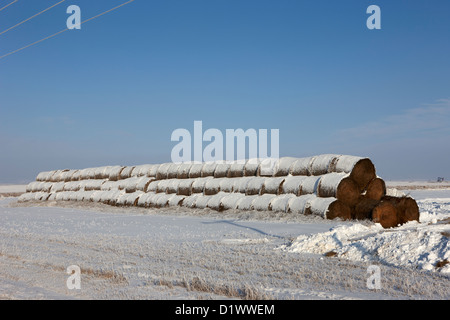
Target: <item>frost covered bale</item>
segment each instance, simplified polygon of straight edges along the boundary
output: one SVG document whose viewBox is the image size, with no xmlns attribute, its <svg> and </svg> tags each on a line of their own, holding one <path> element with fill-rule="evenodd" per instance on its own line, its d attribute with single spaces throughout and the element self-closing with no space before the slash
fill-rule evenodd
<svg viewBox="0 0 450 320">
<path fill-rule="evenodd" d="M 177 206 L 181 206 L 182 204 L 182 203 L 186 197 L 185 196 L 175 195 L 177 194 L 173 194 L 169 197 L 168 202 L 168 206 L 172 206 L 170 207 Z"/>
<path fill-rule="evenodd" d="M 90 180 L 85 180 L 80 182 L 80 188 L 84 188 L 85 191 L 97 191 L 101 190 L 101 187 L 104 182 L 106 182 L 106 180 L 98 180 L 92 179 Z"/>
<path fill-rule="evenodd" d="M 64 185 L 63 190 L 65 191 L 69 191 L 76 192 L 80 190 L 81 188 L 81 186 L 80 181 L 68 181 L 70 182 L 65 182 Z M 50 191 L 50 189 L 47 190 Z"/>
<path fill-rule="evenodd" d="M 150 170 L 155 166 L 152 164 L 146 164 L 144 165 L 139 165 L 135 167 L 131 173 L 131 176 L 140 177 L 147 176 L 148 178 Z"/>
<path fill-rule="evenodd" d="M 160 180 L 158 184 L 156 190 L 157 193 L 167 193 L 167 188 L 168 188 L 171 181 L 169 180 Z"/>
<path fill-rule="evenodd" d="M 339 155 L 331 154 L 322 154 L 324 155 L 319 155 L 312 158 L 310 163 L 309 166 L 309 173 L 312 175 L 323 175 L 332 172 L 332 168 L 337 161 L 339 157 Z"/>
<path fill-rule="evenodd" d="M 258 167 L 257 175 L 259 176 L 263 176 L 270 177 L 274 175 L 275 167 L 278 161 L 278 159 L 272 158 L 266 158 L 262 160 L 261 161 Z"/>
<path fill-rule="evenodd" d="M 378 200 L 373 199 L 364 197 L 361 197 L 354 209 L 352 213 L 352 219 L 359 220 L 367 220 L 367 219 L 371 220 L 372 218 L 372 213 L 374 208 L 378 205 L 380 201 Z"/>
<path fill-rule="evenodd" d="M 151 166 L 148 171 L 147 174 L 148 177 L 156 178 L 157 173 L 158 169 L 160 166 L 160 164 L 155 164 Z"/>
<path fill-rule="evenodd" d="M 287 176 L 284 181 L 282 185 L 282 193 L 285 194 L 293 194 L 298 196 L 301 195 L 301 188 L 303 181 L 308 177 L 304 176 Z"/>
<path fill-rule="evenodd" d="M 306 210 L 310 207 L 310 203 L 314 198 L 315 200 L 316 196 L 312 194 L 306 194 L 308 195 L 303 195 L 296 197 L 293 198 L 288 201 L 288 205 L 287 212 L 291 212 L 297 214 L 305 214 Z"/>
<path fill-rule="evenodd" d="M 217 163 L 215 162 L 205 162 L 202 167 L 201 173 L 201 177 L 210 177 L 214 176 L 214 173 L 217 166 Z"/>
<path fill-rule="evenodd" d="M 196 193 L 198 194 L 193 194 L 189 196 L 188 196 L 183 200 L 182 205 L 184 207 L 190 208 L 194 208 L 196 200 L 200 197 L 201 197 L 205 196 L 202 194 Z"/>
<path fill-rule="evenodd" d="M 258 196 L 252 201 L 251 205 L 251 209 L 259 211 L 271 211 L 272 209 L 270 205 L 271 201 L 277 196 L 274 194 L 264 194 L 260 196 Z"/>
<path fill-rule="evenodd" d="M 228 193 L 220 192 L 210 197 L 209 201 L 207 203 L 207 208 L 218 211 L 220 212 L 224 210 L 222 202 L 222 200 L 227 194 Z"/>
<path fill-rule="evenodd" d="M 248 195 L 258 195 L 262 194 L 262 189 L 263 191 L 265 181 L 270 178 L 264 177 L 250 177 L 245 187 L 245 194 Z"/>
<path fill-rule="evenodd" d="M 227 175 L 228 178 L 244 177 L 244 170 L 246 162 L 247 161 L 236 161 L 230 165 Z"/>
<path fill-rule="evenodd" d="M 299 158 L 289 157 L 282 157 L 275 163 L 273 176 L 277 177 L 290 175 L 289 174 L 291 165 Z"/>
<path fill-rule="evenodd" d="M 288 212 L 289 205 L 289 201 L 294 198 L 297 197 L 293 194 L 285 194 L 274 197 L 270 203 L 271 210 L 277 212 Z"/>
<path fill-rule="evenodd" d="M 189 173 L 191 168 L 193 164 L 191 163 L 183 163 L 179 164 L 177 172 L 177 179 L 185 179 L 189 178 Z"/>
<path fill-rule="evenodd" d="M 124 167 L 120 173 L 120 179 L 126 179 L 130 178 L 133 170 L 134 170 L 135 166 L 126 166 L 128 167 Z"/>
<path fill-rule="evenodd" d="M 143 193 L 139 198 L 137 204 L 138 207 L 144 207 L 144 208 L 149 206 L 148 203 L 148 198 L 154 193 Z"/>
<path fill-rule="evenodd" d="M 228 173 L 230 169 L 231 165 L 230 163 L 223 162 L 221 162 L 217 164 L 217 165 L 214 172 L 214 178 L 223 178 L 228 176 Z"/>
<path fill-rule="evenodd" d="M 364 191 L 367 186 L 369 182 L 376 178 L 376 172 L 375 167 L 371 160 L 367 158 L 357 157 L 358 156 L 340 155 L 336 161 L 334 166 L 329 169 L 335 172 L 343 172 L 350 173 L 350 177 L 356 182 L 359 188 L 360 192 Z"/>
<path fill-rule="evenodd" d="M 325 217 L 328 219 L 333 220 L 331 219 L 339 218 L 343 220 L 351 220 L 352 218 L 352 210 L 350 206 L 343 202 L 338 199 L 332 198 L 317 198 L 320 199 L 328 199 L 329 202 Z M 320 204 L 316 201 L 315 201 L 312 206 L 312 210 L 314 210 L 314 206 L 317 205 L 322 205 L 322 206 L 327 202 Z M 330 200 L 333 199 L 333 201 Z"/>
<path fill-rule="evenodd" d="M 420 218 L 420 214 L 418 206 L 416 202 L 413 198 L 409 197 L 393 197 L 387 196 L 382 199 L 381 203 L 389 203 L 395 207 L 397 214 L 397 224 L 403 224 L 410 221 L 419 221 Z"/>
<path fill-rule="evenodd" d="M 247 161 L 244 166 L 244 175 L 245 177 L 252 176 L 257 176 L 258 170 L 260 164 L 260 160 L 256 158 L 252 158 Z"/>
<path fill-rule="evenodd" d="M 148 187 L 151 182 L 156 180 L 152 177 L 142 176 L 139 178 L 137 178 L 135 190 L 145 192 L 147 192 Z"/>
<path fill-rule="evenodd" d="M 44 171 L 46 172 L 41 172 L 37 175 L 36 180 L 37 181 L 44 182 L 50 182 L 50 180 L 51 176 L 56 172 L 54 171 Z"/>
<path fill-rule="evenodd" d="M 107 176 L 106 178 L 110 180 L 111 181 L 117 181 L 120 179 L 120 175 L 122 171 L 125 167 L 121 166 L 111 166 L 110 169 L 109 167 L 105 173 Z"/>
<path fill-rule="evenodd" d="M 190 196 L 192 192 L 192 184 L 194 183 L 194 179 L 180 179 L 179 182 L 177 191 L 177 195 L 188 196 Z"/>
<path fill-rule="evenodd" d="M 189 174 L 189 178 L 200 178 L 202 174 L 203 163 L 193 163 L 191 167 L 190 166 Z"/>
<path fill-rule="evenodd" d="M 65 169 L 63 170 L 56 170 L 52 176 L 50 177 L 50 181 L 53 182 L 60 182 L 65 180 L 62 178 L 64 173 L 69 171 L 69 169 Z"/>
<path fill-rule="evenodd" d="M 299 158 L 291 164 L 289 171 L 290 174 L 294 176 L 299 176 L 297 175 L 303 176 L 307 176 L 311 175 L 310 170 L 310 165 L 311 161 L 315 158 L 311 157 L 307 157 L 303 158 Z"/>
<path fill-rule="evenodd" d="M 156 174 L 156 179 L 159 180 L 163 180 L 168 178 L 168 174 L 169 168 L 174 164 L 172 163 L 163 163 L 165 164 L 161 164 L 157 169 Z"/>
<path fill-rule="evenodd" d="M 191 186 L 191 192 L 194 193 L 203 193 L 204 191 L 205 186 L 206 182 L 212 179 L 215 179 L 212 177 L 206 177 L 202 178 L 197 178 L 192 180 L 194 180 Z"/>
<path fill-rule="evenodd" d="M 167 186 L 166 193 L 169 194 L 176 194 L 178 193 L 178 189 L 180 182 L 180 180 L 176 179 L 170 179 L 167 181 L 169 181 Z"/>
<path fill-rule="evenodd" d="M 269 178 L 266 178 L 263 185 L 261 192 L 261 195 L 266 194 L 272 194 L 277 195 L 282 193 L 282 186 L 285 179 L 285 177 L 273 177 Z"/>
<path fill-rule="evenodd" d="M 154 181 L 151 181 L 147 188 L 147 191 L 145 191 L 151 193 L 155 193 L 157 192 L 157 188 L 160 181 L 156 180 L 152 180 Z"/>
<path fill-rule="evenodd" d="M 252 202 L 258 197 L 260 196 L 256 195 L 253 195 L 251 196 L 245 196 L 238 200 L 236 204 L 236 208 L 240 210 L 252 210 Z"/>
<path fill-rule="evenodd" d="M 233 187 L 233 192 L 237 192 L 245 194 L 247 194 L 248 189 L 248 185 L 251 180 L 255 178 L 253 177 L 242 177 L 240 178 L 236 178 L 236 180 Z"/>
<path fill-rule="evenodd" d="M 352 207 L 356 205 L 359 199 L 361 193 L 359 188 L 355 181 L 347 174 L 342 172 L 340 173 L 331 173 L 323 175 L 321 177 L 318 184 L 317 193 L 319 197 L 334 197 L 340 200 L 348 205 Z"/>
<path fill-rule="evenodd" d="M 214 178 L 212 179 L 208 179 L 205 184 L 204 187 L 204 194 L 207 195 L 214 195 L 220 192 L 220 184 L 222 180 L 227 179 L 225 178 Z"/>
<path fill-rule="evenodd" d="M 378 177 L 370 181 L 366 189 L 365 196 L 366 198 L 380 201 L 386 194 L 386 185 L 384 180 Z"/>
<path fill-rule="evenodd" d="M 221 200 L 221 205 L 223 210 L 236 209 L 237 209 L 237 205 L 238 201 L 244 197 L 247 197 L 243 194 L 241 193 L 232 193 L 224 196 Z"/>
<path fill-rule="evenodd" d="M 177 179 L 178 174 L 179 164 L 172 163 L 169 167 L 167 173 L 167 179 Z"/>
<path fill-rule="evenodd" d="M 321 176 L 307 176 L 302 182 L 300 189 L 300 195 L 315 194 L 317 194 L 318 187 L 319 181 L 320 183 Z"/>
<path fill-rule="evenodd" d="M 221 180 L 220 183 L 220 191 L 230 193 L 235 191 L 239 182 L 239 179 L 241 178 L 217 178 Z"/>
<path fill-rule="evenodd" d="M 51 193 L 55 193 L 64 191 L 65 182 L 57 182 L 56 183 L 52 183 L 52 186 L 50 191 Z M 84 192 L 84 186 L 80 181 L 80 190 L 81 188 Z"/>
</svg>

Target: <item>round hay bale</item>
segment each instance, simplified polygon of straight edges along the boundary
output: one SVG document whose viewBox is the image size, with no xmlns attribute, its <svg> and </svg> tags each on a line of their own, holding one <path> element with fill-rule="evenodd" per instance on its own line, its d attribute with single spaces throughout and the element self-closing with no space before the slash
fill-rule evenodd
<svg viewBox="0 0 450 320">
<path fill-rule="evenodd" d="M 271 211 L 272 209 L 270 205 L 271 201 L 277 196 L 274 194 L 264 194 L 260 196 L 258 196 L 252 201 L 251 205 L 251 209 L 259 211 Z"/>
<path fill-rule="evenodd" d="M 168 194 L 177 194 L 178 192 L 178 188 L 181 180 L 175 179 L 170 179 L 167 181 L 169 181 L 166 192 Z"/>
<path fill-rule="evenodd" d="M 381 201 L 365 197 L 361 197 L 359 201 L 355 207 L 352 214 L 352 219 L 359 220 L 371 220 L 372 218 L 372 212 L 373 210 L 380 202 Z"/>
<path fill-rule="evenodd" d="M 289 206 L 289 201 L 294 198 L 296 198 L 297 197 L 293 194 L 282 194 L 284 195 L 275 196 L 270 203 L 271 210 L 277 212 L 288 212 Z"/>
<path fill-rule="evenodd" d="M 132 171 L 133 171 L 135 167 L 133 166 L 127 166 L 129 167 L 124 167 L 120 173 L 120 179 L 127 179 L 131 177 Z"/>
<path fill-rule="evenodd" d="M 89 168 L 85 168 L 85 169 L 78 170 L 80 171 L 79 176 L 79 180 L 85 180 L 89 179 L 89 174 L 90 170 Z"/>
<path fill-rule="evenodd" d="M 138 178 L 137 177 L 136 186 L 136 190 L 144 192 L 147 192 L 148 187 L 151 182 L 156 180 L 152 177 L 142 176 Z"/>
<path fill-rule="evenodd" d="M 277 160 L 274 168 L 274 172 L 273 176 L 277 177 L 290 175 L 289 174 L 290 172 L 290 168 L 294 162 L 298 160 L 298 158 L 290 157 L 283 157 Z"/>
<path fill-rule="evenodd" d="M 304 178 L 300 187 L 300 195 L 312 194 L 316 194 L 318 189 L 318 185 L 320 181 L 321 177 L 322 176 L 308 176 Z"/>
<path fill-rule="evenodd" d="M 208 202 L 207 203 L 207 208 L 221 212 L 225 209 L 224 208 L 222 204 L 222 199 L 227 196 L 227 193 L 221 192 L 220 192 L 215 195 L 211 196 Z"/>
<path fill-rule="evenodd" d="M 194 203 L 193 204 L 193 208 L 201 209 L 205 209 L 207 206 L 208 201 L 210 200 L 212 196 L 203 195 L 203 194 L 196 198 L 196 199 Z"/>
<path fill-rule="evenodd" d="M 156 177 L 157 180 L 163 180 L 168 178 L 168 174 L 169 168 L 174 164 L 172 163 L 165 163 L 163 164 L 162 164 L 157 168 Z"/>
<path fill-rule="evenodd" d="M 154 165 L 150 164 L 146 164 L 144 165 L 140 165 L 136 166 L 132 172 L 132 176 L 140 177 L 144 176 L 148 176 L 148 174 L 150 170 Z"/>
<path fill-rule="evenodd" d="M 172 196 L 173 195 L 164 194 L 160 194 L 158 198 L 157 197 L 156 202 L 154 206 L 157 208 L 162 208 L 170 206 L 168 204 L 169 200 Z"/>
<path fill-rule="evenodd" d="M 149 169 L 147 173 L 147 176 L 150 177 L 156 178 L 157 172 L 160 165 L 161 164 L 156 164 L 152 165 Z"/>
<path fill-rule="evenodd" d="M 173 195 L 169 197 L 168 204 L 168 206 L 172 206 L 170 207 L 177 206 L 181 206 L 182 204 L 182 203 L 186 197 L 184 196 L 182 196 L 174 194 Z"/>
<path fill-rule="evenodd" d="M 270 179 L 269 178 L 263 177 L 250 177 L 245 187 L 244 187 L 246 196 L 247 195 L 261 195 L 266 179 Z"/>
<path fill-rule="evenodd" d="M 330 202 L 326 211 L 326 218 L 331 220 L 337 218 L 339 218 L 343 220 L 351 220 L 352 218 L 352 210 L 350 206 L 349 206 L 345 203 L 339 200 L 334 199 L 334 201 Z"/>
<path fill-rule="evenodd" d="M 178 167 L 177 175 L 177 179 L 185 179 L 189 178 L 189 173 L 191 168 L 193 164 L 191 163 L 181 163 Z"/>
<path fill-rule="evenodd" d="M 293 162 L 290 167 L 289 172 L 291 175 L 296 176 L 300 175 L 303 176 L 307 176 L 311 175 L 309 169 L 310 171 L 310 162 L 315 159 L 313 158 L 315 157 L 307 157 L 303 158 L 300 158 Z"/>
<path fill-rule="evenodd" d="M 192 192 L 192 184 L 194 183 L 194 179 L 183 179 L 179 181 L 177 192 L 177 195 L 184 196 L 190 196 Z"/>
<path fill-rule="evenodd" d="M 171 181 L 172 180 L 160 180 L 157 186 L 156 193 L 167 193 L 167 189 Z"/>
<path fill-rule="evenodd" d="M 221 201 L 221 208 L 222 206 L 223 210 L 227 210 L 232 209 L 230 210 L 237 209 L 237 205 L 238 201 L 244 197 L 245 197 L 245 195 L 241 193 L 231 193 L 233 194 L 228 194 L 223 197 Z"/>
<path fill-rule="evenodd" d="M 399 224 L 398 213 L 396 206 L 389 201 L 382 201 L 372 210 L 372 221 L 376 223 L 380 223 L 383 228 L 390 228 L 395 227 Z"/>
<path fill-rule="evenodd" d="M 298 196 L 293 198 L 288 201 L 288 205 L 287 212 L 291 212 L 297 214 L 306 214 L 308 209 L 310 208 L 310 203 L 314 198 L 315 200 L 316 196 L 312 194 L 306 194 L 308 195 L 304 195 Z"/>
<path fill-rule="evenodd" d="M 212 179 L 208 179 L 205 184 L 204 187 L 204 194 L 207 195 L 214 195 L 220 192 L 220 184 L 221 183 L 223 179 L 228 179 L 226 178 L 214 178 Z"/>
<path fill-rule="evenodd" d="M 384 180 L 378 177 L 376 178 L 371 180 L 367 186 L 366 192 L 365 195 L 366 198 L 380 201 L 386 194 L 386 185 Z"/>
<path fill-rule="evenodd" d="M 191 193 L 204 193 L 204 189 L 206 182 L 214 178 L 212 177 L 206 177 L 202 178 L 199 178 L 193 179 L 194 181 L 191 186 Z"/>
<path fill-rule="evenodd" d="M 275 166 L 278 162 L 278 159 L 274 158 L 264 158 L 260 163 L 258 167 L 257 175 L 259 176 L 263 176 L 270 177 L 274 175 L 275 167 Z"/>
<path fill-rule="evenodd" d="M 190 166 L 189 174 L 189 178 L 197 178 L 201 177 L 202 173 L 203 163 L 193 163 L 191 167 Z"/>
<path fill-rule="evenodd" d="M 253 195 L 251 196 L 245 196 L 238 200 L 236 204 L 236 208 L 239 210 L 252 210 L 252 203 L 255 199 L 259 197 L 258 195 Z"/>
<path fill-rule="evenodd" d="M 52 174 L 52 172 L 50 171 L 44 171 L 46 172 L 41 172 L 37 175 L 36 180 L 37 181 L 44 182 L 42 181 L 47 181 L 49 178 L 50 174 Z"/>
<path fill-rule="evenodd" d="M 282 193 L 285 194 L 293 194 L 297 196 L 301 195 L 301 186 L 303 182 L 307 177 L 303 176 L 287 176 L 284 181 L 282 185 Z"/>
<path fill-rule="evenodd" d="M 258 170 L 260 164 L 260 160 L 256 158 L 252 158 L 247 161 L 244 166 L 244 175 L 245 177 L 252 176 L 257 176 Z"/>
<path fill-rule="evenodd" d="M 221 179 L 220 184 L 220 191 L 229 193 L 234 192 L 234 191 L 238 184 L 240 178 L 219 178 L 217 179 Z"/>
<path fill-rule="evenodd" d="M 80 179 L 81 171 L 79 170 L 74 170 L 73 174 L 71 178 L 72 181 L 79 181 Z"/>
<path fill-rule="evenodd" d="M 227 175 L 228 178 L 243 177 L 244 175 L 244 170 L 246 162 L 247 161 L 237 161 L 231 164 L 228 172 Z"/>
<path fill-rule="evenodd" d="M 120 179 L 120 175 L 122 171 L 125 167 L 121 166 L 112 166 L 114 167 L 110 167 L 106 173 L 107 177 L 110 181 L 117 181 Z"/>
<path fill-rule="evenodd" d="M 360 197 L 360 190 L 356 182 L 350 177 L 347 177 L 342 179 L 337 188 L 336 194 L 336 198 L 351 207 L 355 206 L 357 204 Z"/>
<path fill-rule="evenodd" d="M 420 213 L 419 208 L 416 201 L 412 198 L 408 197 L 402 197 L 400 202 L 401 208 L 403 210 L 400 211 L 399 218 L 399 224 L 403 224 L 409 221 L 415 221 L 420 222 Z"/>
<path fill-rule="evenodd" d="M 171 166 L 169 166 L 167 174 L 167 179 L 177 179 L 178 174 L 179 164 L 174 163 L 173 162 Z"/>
<path fill-rule="evenodd" d="M 204 197 L 204 195 L 199 193 L 195 194 L 193 194 L 189 196 L 188 196 L 183 200 L 182 205 L 184 207 L 190 208 L 194 208 L 196 200 L 200 197 Z"/>
<path fill-rule="evenodd" d="M 145 193 L 140 196 L 137 205 L 139 207 L 148 207 L 148 198 L 154 193 Z"/>
<path fill-rule="evenodd" d="M 284 180 L 285 182 L 285 177 L 271 177 L 265 179 L 263 186 L 261 190 L 261 195 L 266 194 L 271 194 L 278 195 L 282 193 L 282 187 Z"/>
<path fill-rule="evenodd" d="M 350 177 L 356 182 L 359 188 L 360 192 L 364 191 L 371 180 L 372 181 L 376 176 L 376 172 L 375 167 L 370 159 L 366 158 L 359 157 L 353 156 L 342 155 L 337 158 L 335 169 L 336 172 L 343 172 L 350 173 Z"/>
<path fill-rule="evenodd" d="M 101 189 L 103 191 L 118 190 L 119 188 L 119 183 L 118 183 L 115 181 L 106 181 L 106 182 L 102 184 Z M 78 186 L 80 186 L 80 183 L 78 183 Z M 78 190 L 74 190 L 72 191 L 76 191 Z"/>
<path fill-rule="evenodd" d="M 214 176 L 214 173 L 217 166 L 217 163 L 215 162 L 205 162 L 202 167 L 201 173 L 201 177 L 210 177 Z"/>
<path fill-rule="evenodd" d="M 81 186 L 79 181 L 68 181 L 70 182 L 65 182 L 64 185 L 63 190 L 65 191 L 69 191 L 76 192 L 80 190 Z M 50 191 L 49 189 L 48 191 Z"/>
<path fill-rule="evenodd" d="M 150 192 L 155 193 L 157 192 L 157 188 L 160 181 L 156 180 L 152 180 L 154 181 L 151 181 L 149 185 L 147 187 L 147 191 L 145 192 Z"/>
<path fill-rule="evenodd" d="M 50 191 L 53 193 L 63 192 L 65 184 L 64 182 L 56 182 L 58 183 L 53 183 Z M 80 183 L 80 190 L 81 188 L 84 192 L 84 184 Z"/>
<path fill-rule="evenodd" d="M 214 172 L 214 178 L 223 178 L 228 176 L 228 173 L 230 169 L 231 165 L 230 163 L 223 162 L 221 162 L 217 164 Z"/>
<path fill-rule="evenodd" d="M 313 157 L 313 158 L 309 165 L 310 167 L 309 171 L 311 175 L 323 175 L 328 173 L 333 172 L 331 168 L 336 163 L 338 158 L 339 158 L 339 155 L 331 154 L 322 154 L 324 155 L 320 155 Z"/>
</svg>

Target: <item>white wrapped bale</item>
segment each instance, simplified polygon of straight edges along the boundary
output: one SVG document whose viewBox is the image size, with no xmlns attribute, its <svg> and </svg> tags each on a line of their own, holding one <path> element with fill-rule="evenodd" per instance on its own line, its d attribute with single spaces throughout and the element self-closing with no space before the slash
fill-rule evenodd
<svg viewBox="0 0 450 320">
<path fill-rule="evenodd" d="M 224 196 L 221 200 L 221 207 L 225 210 L 233 209 L 237 209 L 237 205 L 238 201 L 244 197 L 247 197 L 242 193 L 232 193 Z"/>
<path fill-rule="evenodd" d="M 214 177 L 217 178 L 222 178 L 227 177 L 231 166 L 231 164 L 226 162 L 221 162 L 217 164 L 217 165 L 214 172 Z"/>
<path fill-rule="evenodd" d="M 258 211 L 270 211 L 271 209 L 270 204 L 272 200 L 277 196 L 273 194 L 264 194 L 260 196 L 258 196 L 252 201 L 251 208 Z"/>
<path fill-rule="evenodd" d="M 189 173 L 189 178 L 197 178 L 201 177 L 202 173 L 203 163 L 193 163 L 190 168 Z"/>
<path fill-rule="evenodd" d="M 205 162 L 202 167 L 201 173 L 201 177 L 213 177 L 214 175 L 215 170 L 217 166 L 217 163 L 215 162 Z"/>
<path fill-rule="evenodd" d="M 190 196 L 192 193 L 192 184 L 193 184 L 195 179 L 180 179 L 177 191 L 177 195 L 186 196 Z"/>
<path fill-rule="evenodd" d="M 308 177 L 306 176 L 287 176 L 282 186 L 282 193 L 285 194 L 293 194 L 297 196 L 301 195 L 301 188 L 303 181 Z"/>
<path fill-rule="evenodd" d="M 262 177 L 251 177 L 248 182 L 245 188 L 245 194 L 248 195 L 260 195 L 264 187 L 264 184 L 267 178 L 268 179 L 270 178 Z"/>
<path fill-rule="evenodd" d="M 290 157 L 283 157 L 279 159 L 278 160 L 275 164 L 273 176 L 277 177 L 290 175 L 289 174 L 290 172 L 290 168 L 293 163 L 298 160 L 298 158 Z"/>
<path fill-rule="evenodd" d="M 272 194 L 277 195 L 281 193 L 282 191 L 282 186 L 285 179 L 285 177 L 271 177 L 265 179 L 264 184 L 261 191 L 261 195 L 264 194 Z"/>
<path fill-rule="evenodd" d="M 296 198 L 297 197 L 293 194 L 285 194 L 274 197 L 270 203 L 271 210 L 277 212 L 288 212 L 289 205 L 289 201 L 294 198 Z"/>
<path fill-rule="evenodd" d="M 191 163 L 182 163 L 178 165 L 177 175 L 177 179 L 185 179 L 189 178 L 189 173 L 191 168 L 193 164 Z"/>
</svg>

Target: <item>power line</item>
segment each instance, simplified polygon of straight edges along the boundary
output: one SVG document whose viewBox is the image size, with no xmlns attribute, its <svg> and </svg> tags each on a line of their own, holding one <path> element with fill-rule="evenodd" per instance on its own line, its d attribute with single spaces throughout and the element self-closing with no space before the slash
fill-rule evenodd
<svg viewBox="0 0 450 320">
<path fill-rule="evenodd" d="M 18 52 L 35 45 L 39 43 L 54 37 L 60 34 L 69 30 L 71 29 L 66 28 L 56 33 L 39 40 L 32 43 L 23 47 L 10 52 L 1 56 L 0 55 L 0 59 L 2 59 L 8 56 Z M 87 22 L 97 18 L 101 16 L 117 9 L 125 5 L 135 1 L 136 0 L 130 0 L 106 11 L 88 19 L 80 23 L 80 25 Z"/>
<path fill-rule="evenodd" d="M 47 8 L 23 21 L 1 32 L 0 31 L 0 35 L 1 35 L 7 32 L 24 23 L 47 11 L 65 1 L 67 0 L 63 0 Z"/>
<path fill-rule="evenodd" d="M 0 7 L 0 11 L 1 11 L 13 4 L 19 1 L 17 0 L 15 0 L 5 6 L 1 8 Z"/>
</svg>

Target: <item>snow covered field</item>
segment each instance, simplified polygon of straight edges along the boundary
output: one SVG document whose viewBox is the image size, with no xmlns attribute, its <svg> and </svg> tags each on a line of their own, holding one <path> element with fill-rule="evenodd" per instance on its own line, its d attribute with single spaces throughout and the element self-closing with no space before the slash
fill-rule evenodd
<svg viewBox="0 0 450 320">
<path fill-rule="evenodd" d="M 179 208 L 161 209 L 117 208 L 104 205 L 67 202 L 63 204 L 53 202 L 16 204 L 17 198 L 0 196 L 0 299 L 247 299 L 450 299 L 450 253 L 450 189 L 434 188 L 413 188 L 401 191 L 410 194 L 418 201 L 421 213 L 421 222 L 409 223 L 394 229 L 384 229 L 371 222 L 358 222 L 328 221 L 318 217 L 289 215 L 258 212 L 219 212 Z M 68 278 L 67 267 L 77 265 L 81 270 L 81 290 L 69 290 L 66 284 Z M 381 289 L 374 290 L 367 287 L 369 265 L 378 265 L 381 271 Z M 0 188 L 2 194 L 13 192 L 6 187 Z"/>
</svg>

